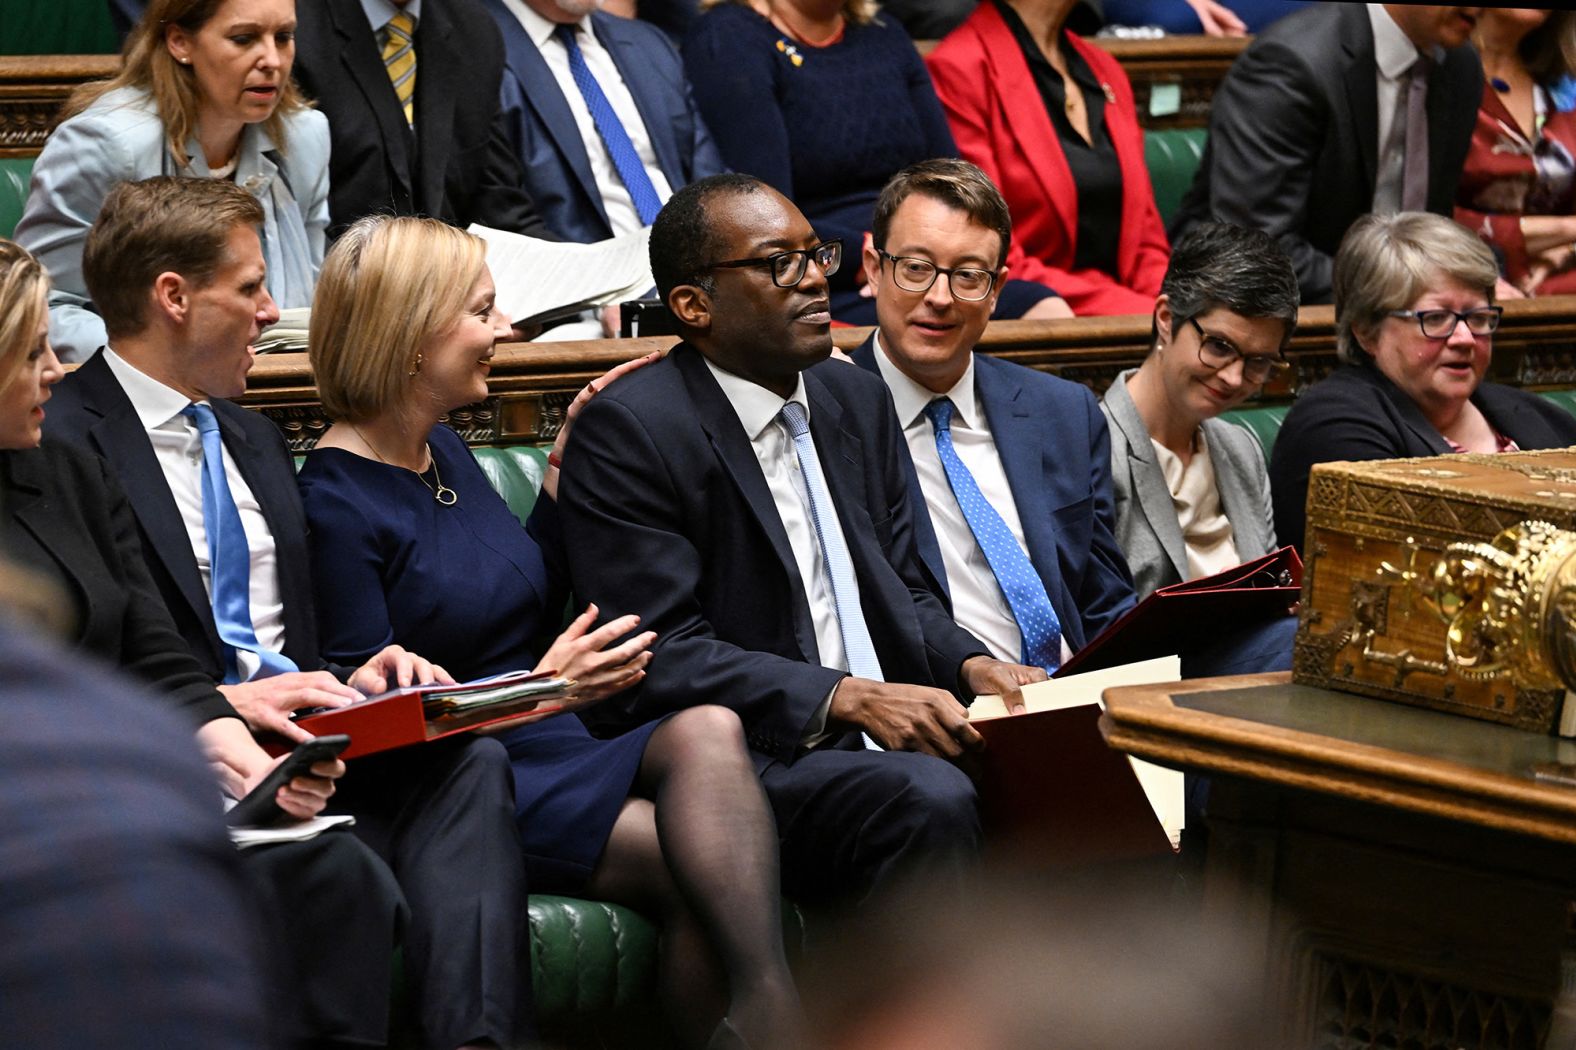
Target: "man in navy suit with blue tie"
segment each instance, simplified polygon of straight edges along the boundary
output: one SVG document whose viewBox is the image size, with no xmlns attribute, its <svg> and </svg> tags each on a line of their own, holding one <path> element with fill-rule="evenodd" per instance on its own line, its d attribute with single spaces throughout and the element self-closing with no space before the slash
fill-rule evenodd
<svg viewBox="0 0 1576 1050">
<path fill-rule="evenodd" d="M 698 703 L 720 703 L 737 711 L 778 824 L 786 894 L 807 901 L 857 901 L 912 867 L 956 873 L 976 853 L 980 832 L 972 784 L 948 759 L 982 746 L 960 700 L 981 693 L 1011 693 L 1045 671 L 993 658 L 979 641 L 957 626 L 925 581 L 914 549 L 914 520 L 901 461 L 901 437 L 880 381 L 842 362 L 832 362 L 826 278 L 841 261 L 841 244 L 821 243 L 801 213 L 775 190 L 749 176 L 721 174 L 676 192 L 651 230 L 652 272 L 685 338 L 664 360 L 629 374 L 583 408 L 566 451 L 559 498 L 575 592 L 611 614 L 634 613 L 658 636 L 643 684 L 601 706 L 614 723 L 634 724 Z"/>
<path fill-rule="evenodd" d="M 569 241 L 595 242 L 651 224 L 664 202 L 684 184 L 725 170 L 720 155 L 693 102 L 678 53 L 664 33 L 650 24 L 601 13 L 599 0 L 482 0 L 503 33 L 507 62 L 502 89 L 502 122 L 525 173 L 525 187 L 550 230 Z"/>
<path fill-rule="evenodd" d="M 1010 212 L 986 174 L 964 160 L 938 159 L 914 165 L 893 177 L 878 202 L 862 263 L 877 304 L 879 328 L 852 356 L 858 365 L 883 377 L 891 391 L 906 444 L 903 459 L 911 484 L 917 546 L 929 583 L 947 598 L 957 621 L 1004 659 L 1030 652 L 1047 618 L 1058 624 L 1061 643 L 1053 653 L 1035 650 L 1029 658 L 1050 671 L 1130 608 L 1135 596 L 1124 556 L 1114 537 L 1108 427 L 1091 392 L 1081 385 L 974 352 L 999 292 L 1010 235 Z"/>
</svg>

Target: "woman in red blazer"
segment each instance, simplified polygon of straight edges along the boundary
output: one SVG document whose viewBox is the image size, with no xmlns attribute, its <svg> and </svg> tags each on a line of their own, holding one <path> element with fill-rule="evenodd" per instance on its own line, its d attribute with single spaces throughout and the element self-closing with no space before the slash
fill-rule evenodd
<svg viewBox="0 0 1576 1050">
<path fill-rule="evenodd" d="M 1142 134 L 1129 82 L 1114 58 L 1062 27 L 1073 0 L 984 0 L 964 24 L 947 36 L 926 60 L 961 154 L 985 169 L 1009 202 L 1015 234 L 1008 262 L 1013 277 L 1041 282 L 1055 288 L 1079 315 L 1150 313 L 1168 262 L 1169 249 L 1146 167 Z"/>
</svg>

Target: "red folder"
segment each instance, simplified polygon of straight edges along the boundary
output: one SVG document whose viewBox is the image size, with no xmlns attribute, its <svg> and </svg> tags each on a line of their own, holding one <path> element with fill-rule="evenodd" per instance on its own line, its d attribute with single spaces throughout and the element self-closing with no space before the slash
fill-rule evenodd
<svg viewBox="0 0 1576 1050">
<path fill-rule="evenodd" d="M 1060 667 L 1055 676 L 1069 675 L 1184 652 L 1248 626 L 1288 614 L 1301 598 L 1302 564 L 1295 548 L 1289 545 L 1215 575 L 1160 588 L 1095 637 Z"/>
<path fill-rule="evenodd" d="M 566 692 L 561 690 L 490 704 L 482 708 L 459 714 L 429 717 L 424 710 L 425 695 L 433 687 L 408 687 L 298 719 L 297 724 L 315 735 L 342 733 L 351 736 L 351 744 L 340 757 L 347 759 L 412 745 L 490 726 L 527 713 L 535 713 L 545 718 L 562 710 Z M 557 672 L 546 672 L 532 677 L 549 678 Z M 454 687 L 441 687 L 452 693 Z M 271 750 L 289 750 L 287 746 Z"/>
<path fill-rule="evenodd" d="M 1107 746 L 1098 729 L 1099 707 L 1093 703 L 1072 707 L 977 720 L 970 723 L 985 737 L 987 747 L 979 757 L 978 791 L 987 844 L 1017 860 L 1055 868 L 1173 854 L 1171 844 L 1126 755 Z"/>
</svg>

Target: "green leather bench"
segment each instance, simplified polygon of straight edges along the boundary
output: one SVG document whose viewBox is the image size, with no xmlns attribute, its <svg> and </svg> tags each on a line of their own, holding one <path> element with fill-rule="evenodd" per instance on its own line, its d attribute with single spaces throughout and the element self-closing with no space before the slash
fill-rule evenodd
<svg viewBox="0 0 1576 1050">
<path fill-rule="evenodd" d="M 1202 156 L 1207 137 L 1207 128 L 1186 128 L 1182 129 L 1149 130 L 1144 133 L 1146 167 L 1149 172 L 1158 210 L 1163 223 L 1169 223 L 1191 185 Z"/>
<path fill-rule="evenodd" d="M 15 227 L 21 217 L 28 193 L 34 158 L 22 157 L 0 158 L 0 237 L 11 238 Z"/>
</svg>

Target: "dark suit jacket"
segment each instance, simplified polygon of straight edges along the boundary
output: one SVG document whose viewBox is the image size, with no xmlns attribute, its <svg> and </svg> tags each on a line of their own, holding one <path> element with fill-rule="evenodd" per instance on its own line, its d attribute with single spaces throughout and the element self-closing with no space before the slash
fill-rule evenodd
<svg viewBox="0 0 1576 1050">
<path fill-rule="evenodd" d="M 5 556 L 63 581 L 74 599 L 78 618 L 76 646 L 140 679 L 179 706 L 199 724 L 221 717 L 238 717 L 177 632 L 148 571 L 133 515 L 125 496 L 101 459 L 61 442 L 52 441 L 37 449 L 0 451 L 0 490 L 2 494 Z"/>
<path fill-rule="evenodd" d="M 507 65 L 502 84 L 502 122 L 525 176 L 525 187 L 550 230 L 570 241 L 593 242 L 613 236 L 581 134 L 562 91 L 543 58 L 513 13 L 499 0 L 481 0 L 498 24 L 504 40 Z M 662 172 L 673 189 L 724 170 L 721 156 L 695 107 L 678 53 L 665 34 L 650 24 L 596 12 L 590 17 L 595 34 L 610 54 L 639 111 Z"/>
<path fill-rule="evenodd" d="M 1371 210 L 1379 158 L 1376 73 L 1372 28 L 1362 3 L 1316 4 L 1274 23 L 1239 57 L 1213 97 L 1208 146 L 1189 192 L 1172 224 L 1173 243 L 1194 224 L 1211 218 L 1262 229 L 1277 238 L 1294 260 L 1305 304 L 1330 301 L 1333 256 L 1352 221 Z M 1430 161 L 1428 211 L 1451 216 L 1459 176 L 1470 142 L 1482 90 L 1482 68 L 1472 47 L 1454 48 L 1431 73 L 1428 94 Z"/>
<path fill-rule="evenodd" d="M 580 600 L 598 603 L 604 618 L 634 612 L 658 636 L 644 685 L 607 703 L 626 724 L 701 703 L 722 703 L 739 713 L 758 763 L 792 761 L 812 715 L 846 672 L 822 667 L 798 567 L 757 458 L 733 408 L 697 350 L 681 343 L 666 359 L 633 373 L 598 395 L 579 416 L 566 454 L 559 494 L 574 590 Z M 843 362 L 829 361 L 805 372 L 811 429 L 856 570 L 865 618 L 887 680 L 959 690 L 959 665 L 985 647 L 955 625 L 927 585 L 915 554 L 912 511 L 900 459 L 902 439 L 883 383 Z"/>
<path fill-rule="evenodd" d="M 1306 495 L 1312 466 L 1317 463 L 1443 455 L 1453 451 L 1412 400 L 1375 367 L 1365 363 L 1344 366 L 1311 387 L 1291 408 L 1275 440 L 1269 470 L 1278 542 L 1304 547 Z M 1524 450 L 1564 447 L 1576 444 L 1576 417 L 1543 398 L 1515 388 L 1483 382 L 1471 398 L 1498 432 L 1510 437 Z"/>
<path fill-rule="evenodd" d="M 298 29 L 294 77 L 329 119 L 331 135 L 330 188 L 331 236 L 365 214 L 382 213 L 427 215 L 463 226 L 475 221 L 495 228 L 541 236 L 546 230 L 522 187 L 524 177 L 503 133 L 497 104 L 504 54 L 497 30 L 477 0 L 428 0 L 414 36 L 417 56 L 414 136 L 405 120 L 359 0 L 314 0 L 297 5 Z"/>
<path fill-rule="evenodd" d="M 152 447 L 130 401 L 100 352 L 56 385 L 45 422 L 46 440 L 74 442 L 100 455 L 117 476 L 134 512 L 150 573 L 179 632 L 211 679 L 219 682 L 224 676 L 223 652 L 189 536 Z M 221 400 L 212 402 L 226 446 L 258 501 L 274 538 L 285 631 L 284 653 L 303 670 L 326 668 L 345 678 L 348 669 L 326 666 L 319 653 L 304 515 L 294 477 L 293 462 L 277 429 L 264 417 Z"/>
<path fill-rule="evenodd" d="M 1083 386 L 981 354 L 975 354 L 975 381 L 1024 532 L 1030 558 L 1050 597 L 1070 648 L 1076 651 L 1133 605 L 1135 595 L 1123 552 L 1115 541 L 1109 430 L 1092 394 Z M 899 447 L 911 497 L 916 543 L 928 580 L 937 593 L 950 600 L 940 548 L 907 444 Z M 872 336 L 852 354 L 854 362 L 879 376 Z"/>
</svg>

